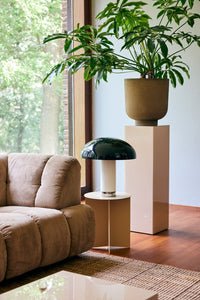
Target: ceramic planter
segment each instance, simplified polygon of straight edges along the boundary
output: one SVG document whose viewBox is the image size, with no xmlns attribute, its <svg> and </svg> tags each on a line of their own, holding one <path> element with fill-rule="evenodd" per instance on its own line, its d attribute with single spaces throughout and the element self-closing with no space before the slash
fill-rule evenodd
<svg viewBox="0 0 200 300">
<path fill-rule="evenodd" d="M 147 126 L 156 126 L 158 120 L 162 118 L 166 115 L 168 108 L 168 99 L 169 79 L 125 79 L 125 98 L 126 112 L 129 117 L 135 120 L 136 125 Z"/>
</svg>

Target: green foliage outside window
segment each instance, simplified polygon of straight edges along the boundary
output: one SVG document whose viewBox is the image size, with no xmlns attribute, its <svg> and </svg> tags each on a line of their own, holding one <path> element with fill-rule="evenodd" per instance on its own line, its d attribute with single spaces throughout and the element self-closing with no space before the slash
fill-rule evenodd
<svg viewBox="0 0 200 300">
<path fill-rule="evenodd" d="M 49 69 L 50 65 L 54 63 L 54 55 L 48 51 L 50 47 L 44 47 L 42 41 L 47 32 L 58 31 L 62 30 L 61 8 L 62 0 L 1 0 L 0 19 L 0 115 L 0 152 L 40 152 L 40 133 L 41 111 L 42 104 L 44 100 L 44 86 L 42 86 L 42 80 L 45 74 Z M 56 84 L 56 93 L 59 93 L 61 98 L 62 86 L 62 78 L 59 78 Z M 60 120 L 60 135 L 59 142 L 62 149 L 63 129 L 62 120 Z"/>
</svg>

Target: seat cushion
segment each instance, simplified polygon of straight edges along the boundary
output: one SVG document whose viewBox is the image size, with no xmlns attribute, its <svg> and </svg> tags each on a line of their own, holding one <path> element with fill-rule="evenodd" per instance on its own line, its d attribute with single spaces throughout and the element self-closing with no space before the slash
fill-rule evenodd
<svg viewBox="0 0 200 300">
<path fill-rule="evenodd" d="M 58 210 L 45 208 L 31 207 L 5 206 L 0 208 L 0 231 L 3 235 L 7 247 L 8 267 L 6 279 L 21 274 L 37 267 L 51 264 L 64 259 L 69 255 L 70 247 L 70 233 L 68 224 L 63 213 Z"/>
<path fill-rule="evenodd" d="M 7 257 L 7 265 L 6 278 L 10 278 L 24 273 L 37 267 L 40 265 L 41 257 L 41 242 L 40 233 L 38 227 L 34 221 L 30 217 L 21 215 L 17 213 L 0 213 L 0 231 L 2 234 L 6 245 Z"/>
</svg>

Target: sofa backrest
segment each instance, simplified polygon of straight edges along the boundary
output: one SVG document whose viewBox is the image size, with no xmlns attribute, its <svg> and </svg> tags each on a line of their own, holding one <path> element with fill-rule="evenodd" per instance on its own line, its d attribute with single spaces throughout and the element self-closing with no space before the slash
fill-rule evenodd
<svg viewBox="0 0 200 300">
<path fill-rule="evenodd" d="M 38 154 L 32 154 L 18 153 L 16 154 L 0 155 L 0 205 L 11 205 L 32 206 L 52 208 L 60 209 L 68 206 L 75 205 L 80 203 L 80 165 L 77 159 L 69 156 L 46 155 Z"/>
</svg>

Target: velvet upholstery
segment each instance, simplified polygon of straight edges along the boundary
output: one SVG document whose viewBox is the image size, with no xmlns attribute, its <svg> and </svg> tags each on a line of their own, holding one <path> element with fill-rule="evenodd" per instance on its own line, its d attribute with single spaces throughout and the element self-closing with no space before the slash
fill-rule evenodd
<svg viewBox="0 0 200 300">
<path fill-rule="evenodd" d="M 76 159 L 72 157 L 67 159 L 62 156 L 54 156 L 49 159 L 44 168 L 41 180 L 41 185 L 37 193 L 35 202 L 35 206 L 55 208 L 59 209 L 65 207 L 78 204 L 80 203 L 80 165 Z"/>
<path fill-rule="evenodd" d="M 6 216 L 9 213 L 20 215 L 22 220 L 24 217 L 28 217 L 36 224 L 39 235 L 39 240 L 41 243 L 41 251 L 38 253 L 39 257 L 39 265 L 46 265 L 57 262 L 65 258 L 69 255 L 70 247 L 70 236 L 69 227 L 66 219 L 62 212 L 55 209 L 32 207 L 9 206 L 5 206 L 0 208 L 0 213 L 2 218 L 3 213 L 6 213 Z M 31 248 L 30 248 L 28 252 L 31 252 Z M 1 225 L 1 219 L 0 220 L 0 227 Z"/>
<path fill-rule="evenodd" d="M 11 154 L 7 155 L 0 155 L 0 281 L 22 274 L 35 268 L 45 266 L 63 260 L 69 256 L 76 255 L 91 248 L 94 241 L 94 214 L 92 209 L 88 205 L 80 204 L 80 164 L 75 158 L 67 156 L 59 156 L 35 154 Z"/>
<path fill-rule="evenodd" d="M 13 213 L 2 213 L 0 217 L 0 230 L 3 235 L 6 244 L 7 256 L 7 264 L 6 279 L 21 274 L 39 266 L 40 265 L 41 249 L 41 243 L 39 231 L 37 226 L 31 218 L 27 216 L 23 216 L 23 223 L 21 214 Z"/>
<path fill-rule="evenodd" d="M 8 179 L 7 188 L 7 204 L 10 205 L 35 206 L 35 198 L 38 190 L 41 184 L 42 173 L 47 162 L 50 156 L 44 155 L 26 154 L 20 153 L 15 154 L 10 154 L 8 157 L 8 176 L 7 181 Z"/>
</svg>

